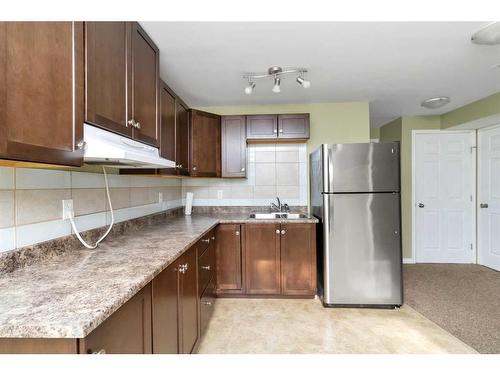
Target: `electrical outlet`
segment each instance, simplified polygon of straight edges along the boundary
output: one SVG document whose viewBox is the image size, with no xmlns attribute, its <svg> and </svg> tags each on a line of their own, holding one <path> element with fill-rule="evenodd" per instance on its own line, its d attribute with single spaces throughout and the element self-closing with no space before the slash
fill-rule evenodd
<svg viewBox="0 0 500 375">
<path fill-rule="evenodd" d="M 69 199 L 67 200 L 62 200 L 62 205 L 63 209 L 62 218 L 64 220 L 69 219 L 74 217 L 73 199 Z"/>
<path fill-rule="evenodd" d="M 218 190 L 217 193 L 217 199 L 223 199 L 223 190 Z"/>
<path fill-rule="evenodd" d="M 164 193 L 160 192 L 158 194 L 158 203 L 162 203 L 163 201 L 163 194 Z"/>
</svg>

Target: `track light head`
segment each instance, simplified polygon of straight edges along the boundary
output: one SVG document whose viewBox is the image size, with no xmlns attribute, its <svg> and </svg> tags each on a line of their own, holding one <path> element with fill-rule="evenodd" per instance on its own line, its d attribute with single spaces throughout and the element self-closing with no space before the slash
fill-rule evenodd
<svg viewBox="0 0 500 375">
<path fill-rule="evenodd" d="M 244 90 L 245 94 L 250 95 L 252 94 L 254 87 L 255 89 L 256 84 L 253 82 L 249 82 L 249 84 Z"/>
<path fill-rule="evenodd" d="M 310 85 L 310 81 L 306 80 L 301 76 L 300 76 L 295 80 L 304 88 L 309 88 L 311 84 Z"/>
<path fill-rule="evenodd" d="M 280 93 L 281 89 L 280 88 L 280 78 L 276 76 L 275 75 L 274 85 L 272 89 L 272 92 L 276 93 Z"/>
</svg>

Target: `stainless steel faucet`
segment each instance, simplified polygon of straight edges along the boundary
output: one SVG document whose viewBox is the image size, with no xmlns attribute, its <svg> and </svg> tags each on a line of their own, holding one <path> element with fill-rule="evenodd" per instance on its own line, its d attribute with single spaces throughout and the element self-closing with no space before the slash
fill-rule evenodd
<svg viewBox="0 0 500 375">
<path fill-rule="evenodd" d="M 276 205 L 273 201 L 270 205 L 270 208 L 273 209 L 277 210 L 280 212 L 284 212 L 289 211 L 289 207 L 288 204 L 284 203 L 282 203 L 278 196 L 276 199 L 278 204 Z"/>
</svg>

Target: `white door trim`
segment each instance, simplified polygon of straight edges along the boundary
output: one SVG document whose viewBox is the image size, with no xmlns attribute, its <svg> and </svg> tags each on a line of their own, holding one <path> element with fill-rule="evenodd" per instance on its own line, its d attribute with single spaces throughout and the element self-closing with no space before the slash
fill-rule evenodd
<svg viewBox="0 0 500 375">
<path fill-rule="evenodd" d="M 416 150 L 415 143 L 417 134 L 425 134 L 462 133 L 469 134 L 474 137 L 473 148 L 474 148 L 472 164 L 472 185 L 474 188 L 472 193 L 473 197 L 472 198 L 475 208 L 473 211 L 473 225 L 474 227 L 472 240 L 474 245 L 473 254 L 473 258 L 476 264 L 478 261 L 478 256 L 477 249 L 478 245 L 477 230 L 477 168 L 477 134 L 476 130 L 448 130 L 428 129 L 426 130 L 422 129 L 420 130 L 412 130 L 412 140 L 411 147 L 412 145 L 411 164 L 411 180 L 412 194 L 411 198 L 412 202 L 412 209 L 411 213 L 412 221 L 412 256 L 409 258 L 405 258 L 407 263 L 416 263 L 416 222 L 415 197 L 416 185 L 415 183 L 416 179 L 415 174 Z"/>
<path fill-rule="evenodd" d="M 477 162 L 477 178 L 476 189 L 478 193 L 477 195 L 476 208 L 477 215 L 476 228 L 477 237 L 476 242 L 477 240 L 477 246 L 476 246 L 478 250 L 476 259 L 478 264 L 484 265 L 480 255 L 481 251 L 480 250 L 484 251 L 484 249 L 480 249 L 480 246 L 482 238 L 482 231 L 480 230 L 482 223 L 481 216 L 478 211 L 480 210 L 479 203 L 482 201 L 480 195 L 481 190 L 479 187 L 481 180 L 482 174 L 482 170 L 481 157 L 478 157 Z M 500 128 L 500 124 L 483 128 L 477 130 L 477 150 L 481 150 L 481 138 L 478 132 L 483 131 L 492 130 L 496 128 Z"/>
</svg>

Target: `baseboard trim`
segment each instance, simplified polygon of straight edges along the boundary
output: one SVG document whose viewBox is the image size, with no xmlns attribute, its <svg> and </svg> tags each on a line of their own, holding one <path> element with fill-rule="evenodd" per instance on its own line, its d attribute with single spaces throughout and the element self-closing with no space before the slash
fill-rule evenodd
<svg viewBox="0 0 500 375">
<path fill-rule="evenodd" d="M 403 264 L 414 264 L 415 262 L 416 261 L 412 258 L 403 258 Z"/>
</svg>

